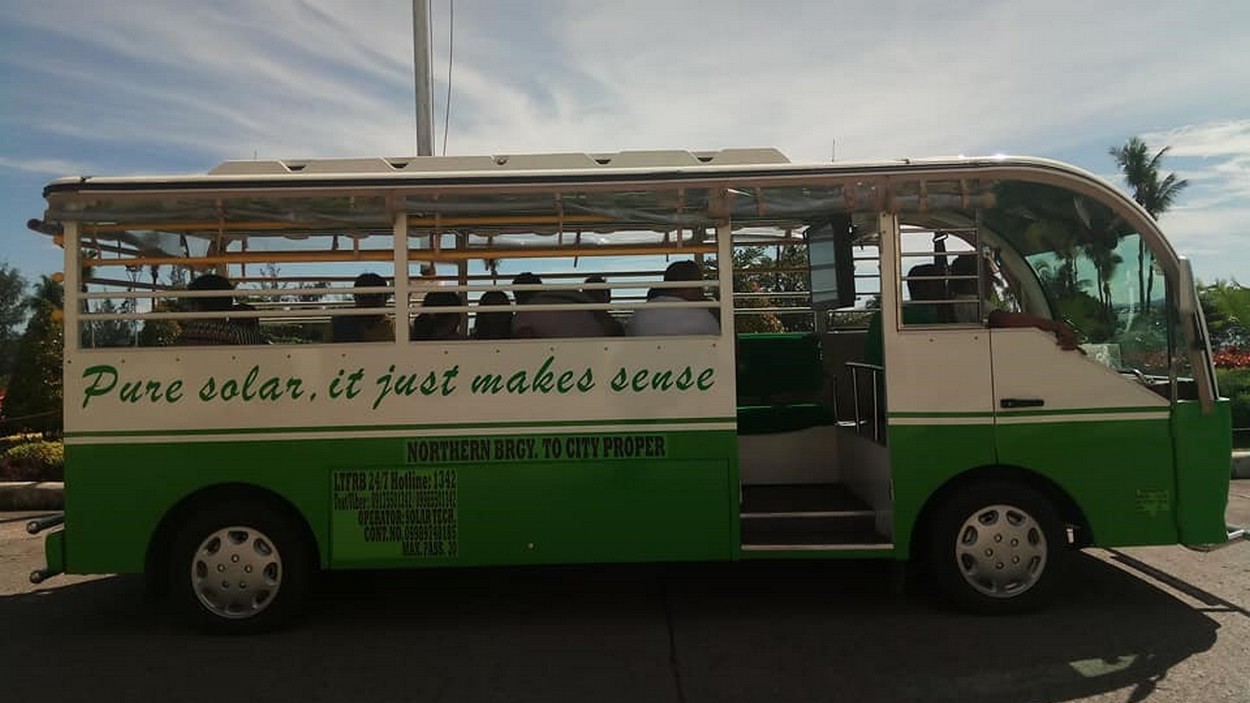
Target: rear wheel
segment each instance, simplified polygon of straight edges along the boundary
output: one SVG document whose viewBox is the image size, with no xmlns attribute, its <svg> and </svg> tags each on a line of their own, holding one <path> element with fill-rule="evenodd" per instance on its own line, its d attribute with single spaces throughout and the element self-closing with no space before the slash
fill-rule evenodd
<svg viewBox="0 0 1250 703">
<path fill-rule="evenodd" d="M 1069 548 L 1064 527 L 1051 503 L 1042 495 L 1025 486 L 1007 483 L 984 483 L 962 490 L 947 501 L 936 513 L 930 532 L 929 557 L 931 569 L 940 587 L 957 605 L 972 612 L 994 614 L 1021 612 L 1037 608 L 1049 601 L 1060 578 Z"/>
<path fill-rule="evenodd" d="M 169 561 L 170 593 L 184 617 L 203 629 L 222 634 L 252 633 L 273 629 L 288 621 L 301 607 L 311 573 L 311 550 L 297 524 L 282 512 L 260 501 L 241 501 L 205 506 L 184 523 L 174 539 Z"/>
</svg>

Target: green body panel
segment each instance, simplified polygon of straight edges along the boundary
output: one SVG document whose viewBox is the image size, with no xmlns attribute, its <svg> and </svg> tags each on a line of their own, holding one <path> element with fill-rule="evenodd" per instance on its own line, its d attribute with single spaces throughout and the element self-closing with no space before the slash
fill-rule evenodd
<svg viewBox="0 0 1250 703">
<path fill-rule="evenodd" d="M 1176 405 L 1170 419 L 1041 422 L 993 425 L 980 416 L 963 425 L 954 416 L 932 424 L 894 424 L 888 428 L 894 490 L 895 550 L 741 552 L 739 544 L 737 439 L 734 431 L 635 431 L 605 435 L 576 430 L 567 434 L 490 436 L 282 439 L 245 434 L 236 442 L 129 443 L 121 436 L 116 444 L 72 444 L 67 448 L 66 529 L 49 534 L 45 544 L 49 568 L 77 573 L 141 572 L 150 538 L 163 516 L 182 499 L 205 487 L 235 482 L 258 486 L 284 497 L 305 517 L 318 543 L 322 565 L 332 568 L 789 558 L 908 557 L 914 526 L 925 504 L 943 484 L 971 469 L 999 465 L 1017 466 L 1047 477 L 1074 498 L 1089 520 L 1097 546 L 1223 542 L 1230 436 L 1228 403 L 1220 402 L 1215 413 L 1203 414 L 1196 402 Z M 387 483 L 403 483 L 400 493 L 435 496 L 433 518 L 419 517 L 417 531 L 363 511 L 381 506 L 352 503 Z M 659 450 L 627 459 L 604 454 L 555 456 L 541 446 L 597 437 L 654 439 Z M 483 460 L 472 454 L 450 454 L 437 447 L 469 442 L 529 444 L 537 449 Z M 899 413 L 892 418 L 918 420 L 915 413 Z"/>
<path fill-rule="evenodd" d="M 326 489 L 329 466 L 395 462 L 401 441 L 351 440 L 290 442 L 240 441 L 236 442 L 188 442 L 172 444 L 130 444 L 72 445 L 66 446 L 66 565 L 71 573 L 135 573 L 143 571 L 147 545 L 162 517 L 182 499 L 204 487 L 237 482 L 263 487 L 283 497 L 305 516 L 325 556 L 328 498 Z"/>
<path fill-rule="evenodd" d="M 970 469 L 994 464 L 994 426 L 989 423 L 976 425 L 891 425 L 888 429 L 888 440 L 894 481 L 894 544 L 898 558 L 907 558 L 910 553 L 910 542 L 917 518 L 925 503 L 937 489 L 952 478 Z"/>
<path fill-rule="evenodd" d="M 448 518 L 434 521 L 442 535 L 416 541 L 421 554 L 405 556 L 402 539 L 367 542 L 354 510 L 333 510 L 331 567 L 463 566 L 554 563 L 729 559 L 733 552 L 725 504 L 731 502 L 726 461 L 636 460 L 566 463 L 480 464 L 443 471 L 445 479 L 454 476 L 455 489 L 443 491 L 457 508 L 441 508 Z"/>
<path fill-rule="evenodd" d="M 1176 489 L 1177 493 L 1176 508 L 1180 543 L 1188 545 L 1217 544 L 1227 541 L 1225 517 L 1228 496 L 1232 447 L 1231 404 L 1226 398 L 1216 402 L 1213 413 L 1203 414 L 1199 402 L 1183 401 L 1173 405 L 1172 423 L 1177 471 Z"/>
<path fill-rule="evenodd" d="M 1119 420 L 1042 422 L 1026 424 L 997 424 L 996 443 L 1000 464 L 1024 468 L 1048 478 L 1069 494 L 1083 511 L 1090 525 L 1094 545 L 1107 547 L 1118 546 L 1173 544 L 1177 542 L 1172 444 L 1168 420 Z"/>
<path fill-rule="evenodd" d="M 164 514 L 189 494 L 213 485 L 240 483 L 267 488 L 290 502 L 306 519 L 318 543 L 323 566 L 415 566 L 730 558 L 737 552 L 737 503 L 736 438 L 732 431 L 689 432 L 613 433 L 611 438 L 654 437 L 663 451 L 653 458 L 619 459 L 511 455 L 501 461 L 466 461 L 435 455 L 433 463 L 409 456 L 409 442 L 436 443 L 438 438 L 355 438 L 205 442 L 69 445 L 66 454 L 66 565 L 72 573 L 122 573 L 142 571 L 149 541 Z M 455 556 L 403 556 L 392 542 L 365 543 L 355 509 L 333 511 L 334 474 L 348 472 L 379 475 L 387 471 L 423 476 L 441 470 L 455 474 Z M 516 437 L 477 437 L 487 443 Z"/>
<path fill-rule="evenodd" d="M 1087 517 L 1096 546 L 1160 545 L 1178 543 L 1178 523 L 1190 522 L 1198 543 L 1223 540 L 1223 507 L 1227 492 L 1228 425 L 1217 418 L 1188 407 L 1172 420 L 1178 426 L 1189 424 L 1178 434 L 1177 451 L 1189 444 L 1202 446 L 1191 451 L 1180 472 L 1173 471 L 1172 434 L 1168 419 L 1044 422 L 1020 424 L 918 425 L 892 425 L 888 431 L 895 491 L 895 541 L 900 557 L 906 556 L 914 524 L 925 502 L 946 482 L 974 468 L 1000 465 L 1026 469 L 1048 479 L 1070 495 Z"/>
</svg>

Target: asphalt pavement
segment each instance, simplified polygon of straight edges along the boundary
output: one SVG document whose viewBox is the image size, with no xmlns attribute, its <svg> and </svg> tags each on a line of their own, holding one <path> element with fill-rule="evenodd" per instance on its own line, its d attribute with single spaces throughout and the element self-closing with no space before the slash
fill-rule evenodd
<svg viewBox="0 0 1250 703">
<path fill-rule="evenodd" d="M 41 539 L 23 532 L 28 513 L 1 513 L 0 535 L 0 682 L 6 701 L 217 701 L 229 699 L 289 701 L 737 701 L 1129 701 L 1250 703 L 1250 542 L 1206 555 L 1175 547 L 1085 550 L 1074 562 L 1063 600 L 1042 613 L 1006 618 L 973 617 L 951 611 L 923 589 L 902 596 L 891 591 L 890 564 L 867 560 L 333 573 L 320 577 L 306 615 L 292 630 L 251 638 L 213 638 L 189 632 L 143 600 L 140 577 L 58 577 L 35 587 L 25 577 L 42 563 Z M 1250 525 L 1250 481 L 1233 481 L 1228 519 Z"/>
</svg>

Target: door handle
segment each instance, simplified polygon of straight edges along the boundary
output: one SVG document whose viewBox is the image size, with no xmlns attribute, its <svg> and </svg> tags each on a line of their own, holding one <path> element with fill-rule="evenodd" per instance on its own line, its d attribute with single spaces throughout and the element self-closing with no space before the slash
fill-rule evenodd
<svg viewBox="0 0 1250 703">
<path fill-rule="evenodd" d="M 1042 407 L 1045 403 L 1044 399 L 1034 398 L 1004 398 L 1000 400 L 1000 408 L 1009 409 L 1035 407 Z"/>
</svg>

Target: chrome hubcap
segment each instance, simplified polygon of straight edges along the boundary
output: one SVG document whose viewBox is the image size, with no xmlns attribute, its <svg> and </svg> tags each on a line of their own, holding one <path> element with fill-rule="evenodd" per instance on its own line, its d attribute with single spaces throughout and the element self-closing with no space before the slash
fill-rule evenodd
<svg viewBox="0 0 1250 703">
<path fill-rule="evenodd" d="M 960 570 L 967 583 L 984 595 L 997 598 L 1011 598 L 1019 595 L 1034 586 L 1046 568 L 1047 542 L 1040 524 L 1030 514 L 1014 506 L 998 504 L 979 509 L 963 523 L 955 544 L 955 556 Z"/>
<path fill-rule="evenodd" d="M 232 619 L 242 619 L 254 616 L 271 604 L 282 583 L 282 564 L 280 554 L 270 539 L 260 531 L 250 527 L 232 526 L 217 530 L 206 538 L 195 552 L 190 573 L 192 586 L 201 604 L 216 616 Z"/>
</svg>

